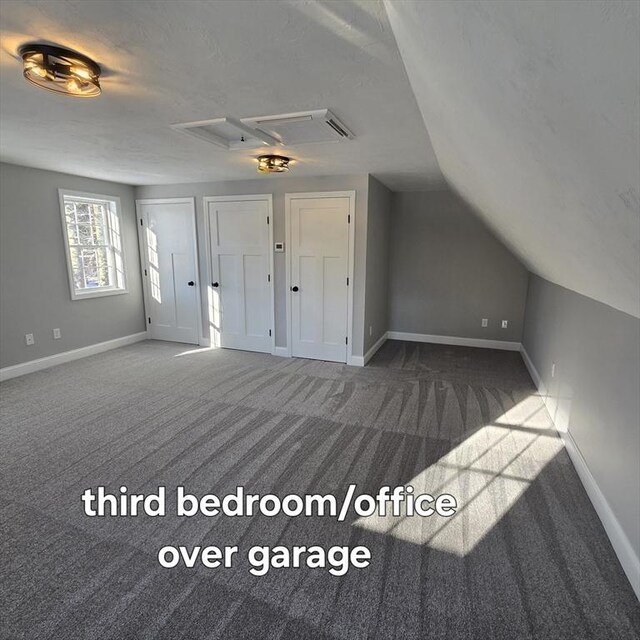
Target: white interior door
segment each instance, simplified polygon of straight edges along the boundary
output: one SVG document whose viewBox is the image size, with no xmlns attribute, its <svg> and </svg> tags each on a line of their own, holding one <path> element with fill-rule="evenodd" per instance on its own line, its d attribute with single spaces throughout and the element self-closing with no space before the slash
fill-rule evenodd
<svg viewBox="0 0 640 640">
<path fill-rule="evenodd" d="M 198 324 L 199 305 L 195 232 L 195 218 L 194 201 L 190 199 L 173 199 L 169 200 L 137 200 L 138 217 L 140 222 L 141 248 L 143 255 L 148 330 L 151 338 L 156 339 L 197 344 L 199 335 Z"/>
<path fill-rule="evenodd" d="M 347 362 L 349 249 L 350 197 L 304 197 L 290 196 L 290 245 L 291 347 L 293 356 L 342 362 Z"/>
<path fill-rule="evenodd" d="M 272 316 L 273 312 L 271 255 L 271 197 L 247 196 L 236 199 L 223 198 L 218 199 L 210 198 L 205 199 L 208 220 L 210 251 L 210 325 L 213 343 L 222 347 L 270 353 L 272 349 Z"/>
</svg>

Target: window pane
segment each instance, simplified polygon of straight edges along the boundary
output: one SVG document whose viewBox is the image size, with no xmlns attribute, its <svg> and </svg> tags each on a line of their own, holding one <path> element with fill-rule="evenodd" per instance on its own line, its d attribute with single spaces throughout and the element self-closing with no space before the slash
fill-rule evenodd
<svg viewBox="0 0 640 640">
<path fill-rule="evenodd" d="M 78 222 L 91 223 L 91 218 L 90 207 L 89 203 L 76 202 L 75 205 L 76 212 L 75 212 Z"/>
<path fill-rule="evenodd" d="M 94 205 L 93 226 L 93 238 L 95 244 L 108 244 L 108 239 L 106 223 L 106 213 L 103 205 Z"/>
<path fill-rule="evenodd" d="M 88 197 L 86 201 L 74 196 L 64 196 L 63 204 L 64 226 L 68 239 L 73 286 L 76 292 L 88 292 L 104 289 L 125 289 L 125 277 L 122 250 L 121 246 L 119 212 L 116 201 L 104 200 Z"/>
<path fill-rule="evenodd" d="M 96 251 L 98 286 L 103 286 L 108 287 L 114 285 L 111 278 L 111 271 L 108 258 L 108 250 L 105 248 L 98 248 Z"/>
<path fill-rule="evenodd" d="M 110 269 L 107 256 L 108 252 L 106 248 L 99 247 L 94 249 L 83 249 L 81 254 L 82 270 L 84 276 L 83 281 L 82 288 L 108 287 L 112 286 Z"/>
<path fill-rule="evenodd" d="M 82 265 L 78 248 L 71 248 L 70 252 L 74 289 L 84 289 L 84 282 Z"/>
<path fill-rule="evenodd" d="M 104 207 L 99 207 L 88 216 L 83 217 L 88 221 L 75 223 L 74 221 L 75 213 L 71 216 L 67 215 L 67 226 L 70 242 L 71 244 L 94 245 L 104 245 L 109 244 L 108 232 Z"/>
<path fill-rule="evenodd" d="M 77 224 L 77 232 L 78 244 L 86 245 L 90 245 L 94 244 L 93 239 L 94 235 L 92 227 L 90 224 Z"/>
<path fill-rule="evenodd" d="M 83 265 L 84 283 L 83 288 L 94 288 L 99 286 L 97 262 L 95 251 L 96 250 L 82 249 L 81 257 Z"/>
<path fill-rule="evenodd" d="M 67 221 L 67 233 L 69 241 L 69 244 L 79 244 L 77 233 L 77 226 L 71 222 Z"/>
</svg>

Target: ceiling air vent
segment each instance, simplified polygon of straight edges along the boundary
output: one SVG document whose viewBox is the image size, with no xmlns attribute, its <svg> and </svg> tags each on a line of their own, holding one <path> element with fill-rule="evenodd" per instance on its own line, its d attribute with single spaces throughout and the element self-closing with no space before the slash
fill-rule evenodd
<svg viewBox="0 0 640 640">
<path fill-rule="evenodd" d="M 329 109 L 270 116 L 262 116 L 242 119 L 243 123 L 280 140 L 288 146 L 311 143 L 328 142 L 351 139 L 355 136 L 347 128 Z"/>
</svg>

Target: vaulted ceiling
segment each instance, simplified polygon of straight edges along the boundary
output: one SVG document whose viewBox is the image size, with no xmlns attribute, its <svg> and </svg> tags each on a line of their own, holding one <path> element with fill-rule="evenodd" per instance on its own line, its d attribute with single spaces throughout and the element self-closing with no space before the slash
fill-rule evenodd
<svg viewBox="0 0 640 640">
<path fill-rule="evenodd" d="M 534 272 L 547 279 L 640 318 L 640 32 L 640 3 L 633 1 L 604 1 L 432 2 L 385 0 L 385 6 L 443 175 Z"/>
<path fill-rule="evenodd" d="M 534 273 L 640 318 L 640 105 L 640 4 L 633 0 L 478 2 L 363 0 L 344 2 L 291 0 L 250 2 L 88 1 L 5 0 L 0 5 L 0 111 L 0 157 L 5 161 L 133 184 L 236 180 L 256 177 L 253 153 L 226 151 L 171 130 L 169 124 L 231 115 L 238 118 L 330 107 L 357 136 L 353 142 L 306 145 L 283 150 L 298 159 L 293 175 L 371 173 L 395 190 L 427 189 L 448 183 L 465 198 Z M 33 40 L 66 45 L 96 59 L 104 67 L 103 96 L 94 100 L 76 100 L 39 91 L 22 80 L 17 47 Z"/>
</svg>

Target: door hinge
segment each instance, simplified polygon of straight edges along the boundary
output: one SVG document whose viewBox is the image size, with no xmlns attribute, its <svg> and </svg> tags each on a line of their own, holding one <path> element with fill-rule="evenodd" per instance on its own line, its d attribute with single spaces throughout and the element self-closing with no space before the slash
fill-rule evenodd
<svg viewBox="0 0 640 640">
<path fill-rule="evenodd" d="M 140 223 L 142 227 L 143 225 L 143 219 L 140 219 Z"/>
<path fill-rule="evenodd" d="M 348 337 L 346 337 L 345 340 L 345 344 L 349 345 L 348 344 Z"/>
<path fill-rule="evenodd" d="M 270 274 L 268 274 L 268 282 L 272 281 L 270 279 Z"/>
<path fill-rule="evenodd" d="M 347 286 L 349 286 L 349 277 L 347 277 L 346 281 L 347 279 Z"/>
<path fill-rule="evenodd" d="M 269 226 L 270 222 L 270 218 L 271 217 L 267 216 L 267 223 Z"/>
<path fill-rule="evenodd" d="M 147 269 L 144 269 L 144 274 L 145 276 L 149 275 L 147 273 Z"/>
<path fill-rule="evenodd" d="M 152 318 L 148 317 L 148 324 L 151 324 L 151 319 Z"/>
<path fill-rule="evenodd" d="M 269 335 L 271 338 L 272 334 L 272 330 L 270 329 L 269 329 Z"/>
<path fill-rule="evenodd" d="M 350 218 L 351 218 L 349 213 L 348 216 L 348 224 L 350 224 Z"/>
</svg>

